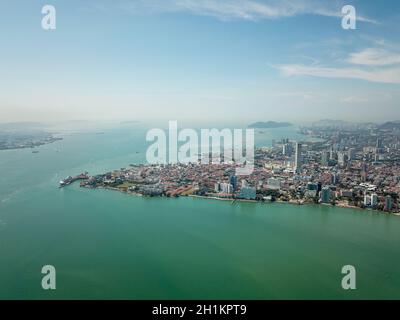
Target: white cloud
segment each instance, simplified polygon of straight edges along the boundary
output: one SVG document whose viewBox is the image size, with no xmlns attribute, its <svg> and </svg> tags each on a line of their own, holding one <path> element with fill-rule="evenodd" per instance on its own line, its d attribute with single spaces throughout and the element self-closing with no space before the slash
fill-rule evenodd
<svg viewBox="0 0 400 320">
<path fill-rule="evenodd" d="M 337 78 L 358 79 L 365 80 L 370 82 L 385 83 L 400 84 L 400 67 L 391 68 L 389 69 L 386 68 L 366 70 L 355 68 L 351 68 L 347 67 L 339 68 L 319 66 L 311 66 L 295 64 L 283 65 L 276 67 L 286 76 L 294 76 L 301 75 L 318 77 L 329 78 Z"/>
<path fill-rule="evenodd" d="M 341 102 L 346 103 L 364 103 L 369 101 L 370 100 L 366 97 L 354 96 L 348 96 L 341 99 Z"/>
<path fill-rule="evenodd" d="M 352 53 L 347 61 L 348 62 L 353 64 L 369 66 L 380 66 L 400 64 L 400 54 L 398 53 L 389 52 L 384 49 L 374 48 L 369 48 L 362 51 L 356 53 Z"/>
<path fill-rule="evenodd" d="M 329 66 L 318 64 L 289 64 L 276 66 L 285 76 L 294 76 L 301 75 L 328 78 L 338 78 L 359 79 L 371 82 L 382 83 L 400 84 L 400 53 L 395 52 L 394 50 L 390 51 L 385 48 L 369 48 L 356 52 L 350 53 L 347 58 L 339 61 L 345 62 L 347 65 L 338 67 L 334 66 Z"/>
<path fill-rule="evenodd" d="M 322 1 L 316 0 L 299 0 L 295 1 L 283 0 L 266 0 L 262 1 L 258 0 L 138 0 L 125 3 L 124 8 L 134 13 L 165 12 L 189 12 L 194 14 L 212 16 L 221 20 L 238 19 L 249 20 L 270 19 L 288 17 L 305 14 L 333 17 L 342 17 L 341 13 L 341 9 L 344 3 Z M 378 23 L 374 20 L 357 14 L 358 21 L 374 23 Z"/>
</svg>

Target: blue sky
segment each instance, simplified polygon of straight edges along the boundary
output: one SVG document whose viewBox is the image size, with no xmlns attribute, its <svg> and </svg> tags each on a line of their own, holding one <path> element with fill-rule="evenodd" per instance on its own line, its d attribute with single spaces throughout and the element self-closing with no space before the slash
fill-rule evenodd
<svg viewBox="0 0 400 320">
<path fill-rule="evenodd" d="M 330 118 L 359 121 L 380 121 L 400 119 L 400 2 L 392 0 L 335 1 L 299 0 L 295 1 L 255 0 L 174 0 L 66 1 L 52 0 L 42 1 L 2 0 L 0 14 L 0 91 L 0 122 L 16 121 L 105 120 L 170 120 L 231 121 L 280 120 L 299 122 Z M 54 5 L 57 11 L 57 30 L 46 31 L 41 28 L 41 7 L 46 4 Z M 347 3 L 357 8 L 357 30 L 344 30 L 341 26 L 341 9 Z"/>
</svg>

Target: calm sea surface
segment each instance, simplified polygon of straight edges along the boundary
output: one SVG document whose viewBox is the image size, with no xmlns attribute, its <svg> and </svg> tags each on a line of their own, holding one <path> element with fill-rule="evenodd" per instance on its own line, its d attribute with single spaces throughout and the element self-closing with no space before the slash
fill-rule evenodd
<svg viewBox="0 0 400 320">
<path fill-rule="evenodd" d="M 63 141 L 40 147 L 37 155 L 28 150 L 0 151 L 0 299 L 85 299 L 100 298 L 123 299 L 323 299 L 400 298 L 400 218 L 372 212 L 319 206 L 296 206 L 281 204 L 236 203 L 188 198 L 169 199 L 136 197 L 112 191 L 80 189 L 78 183 L 63 189 L 57 189 L 59 179 L 88 170 L 92 174 L 123 167 L 144 161 L 146 147 L 144 130 L 135 127 L 97 132 L 66 135 Z M 57 290 L 49 292 L 41 289 L 41 267 L 48 264 L 55 265 L 57 272 Z M 341 289 L 341 267 L 349 264 L 355 266 L 357 271 L 357 290 L 349 292 Z M 296 138 L 295 131 L 279 129 L 257 134 L 258 145 L 267 145 L 274 139 L 285 137 Z"/>
</svg>

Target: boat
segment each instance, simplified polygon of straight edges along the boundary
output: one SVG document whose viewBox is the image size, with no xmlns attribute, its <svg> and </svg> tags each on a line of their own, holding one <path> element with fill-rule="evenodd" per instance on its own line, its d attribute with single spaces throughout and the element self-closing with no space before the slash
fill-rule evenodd
<svg viewBox="0 0 400 320">
<path fill-rule="evenodd" d="M 73 178 L 72 176 L 68 176 L 68 177 L 63 180 L 62 180 L 59 182 L 60 188 L 63 187 L 64 187 L 72 183 L 73 182 Z"/>
<path fill-rule="evenodd" d="M 59 188 L 62 188 L 69 185 L 78 180 L 85 180 L 89 178 L 88 174 L 86 171 L 85 173 L 81 173 L 81 174 L 74 177 L 70 176 L 69 176 L 63 180 L 59 181 Z"/>
</svg>

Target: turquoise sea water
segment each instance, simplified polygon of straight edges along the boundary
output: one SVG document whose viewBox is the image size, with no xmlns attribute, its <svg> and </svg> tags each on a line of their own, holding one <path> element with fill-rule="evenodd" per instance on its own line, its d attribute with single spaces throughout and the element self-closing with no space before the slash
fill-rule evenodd
<svg viewBox="0 0 400 320">
<path fill-rule="evenodd" d="M 135 197 L 113 191 L 80 189 L 78 183 L 61 190 L 57 188 L 60 179 L 86 170 L 94 174 L 144 161 L 145 133 L 143 129 L 126 128 L 92 133 L 66 135 L 63 141 L 40 147 L 38 154 L 32 154 L 31 150 L 0 151 L 0 299 L 90 299 L 94 298 L 135 299 L 323 299 L 400 298 L 400 218 L 372 212 L 321 206 L 297 206 L 282 204 L 231 203 L 221 201 L 187 198 L 172 199 Z M 41 267 L 48 264 L 55 265 L 57 272 L 57 290 L 45 292 L 41 287 Z M 357 271 L 357 291 L 344 291 L 341 287 L 341 267 L 349 264 L 355 266 Z M 268 145 L 272 139 L 296 136 L 296 132 L 278 129 L 257 136 L 258 144 Z"/>
</svg>

